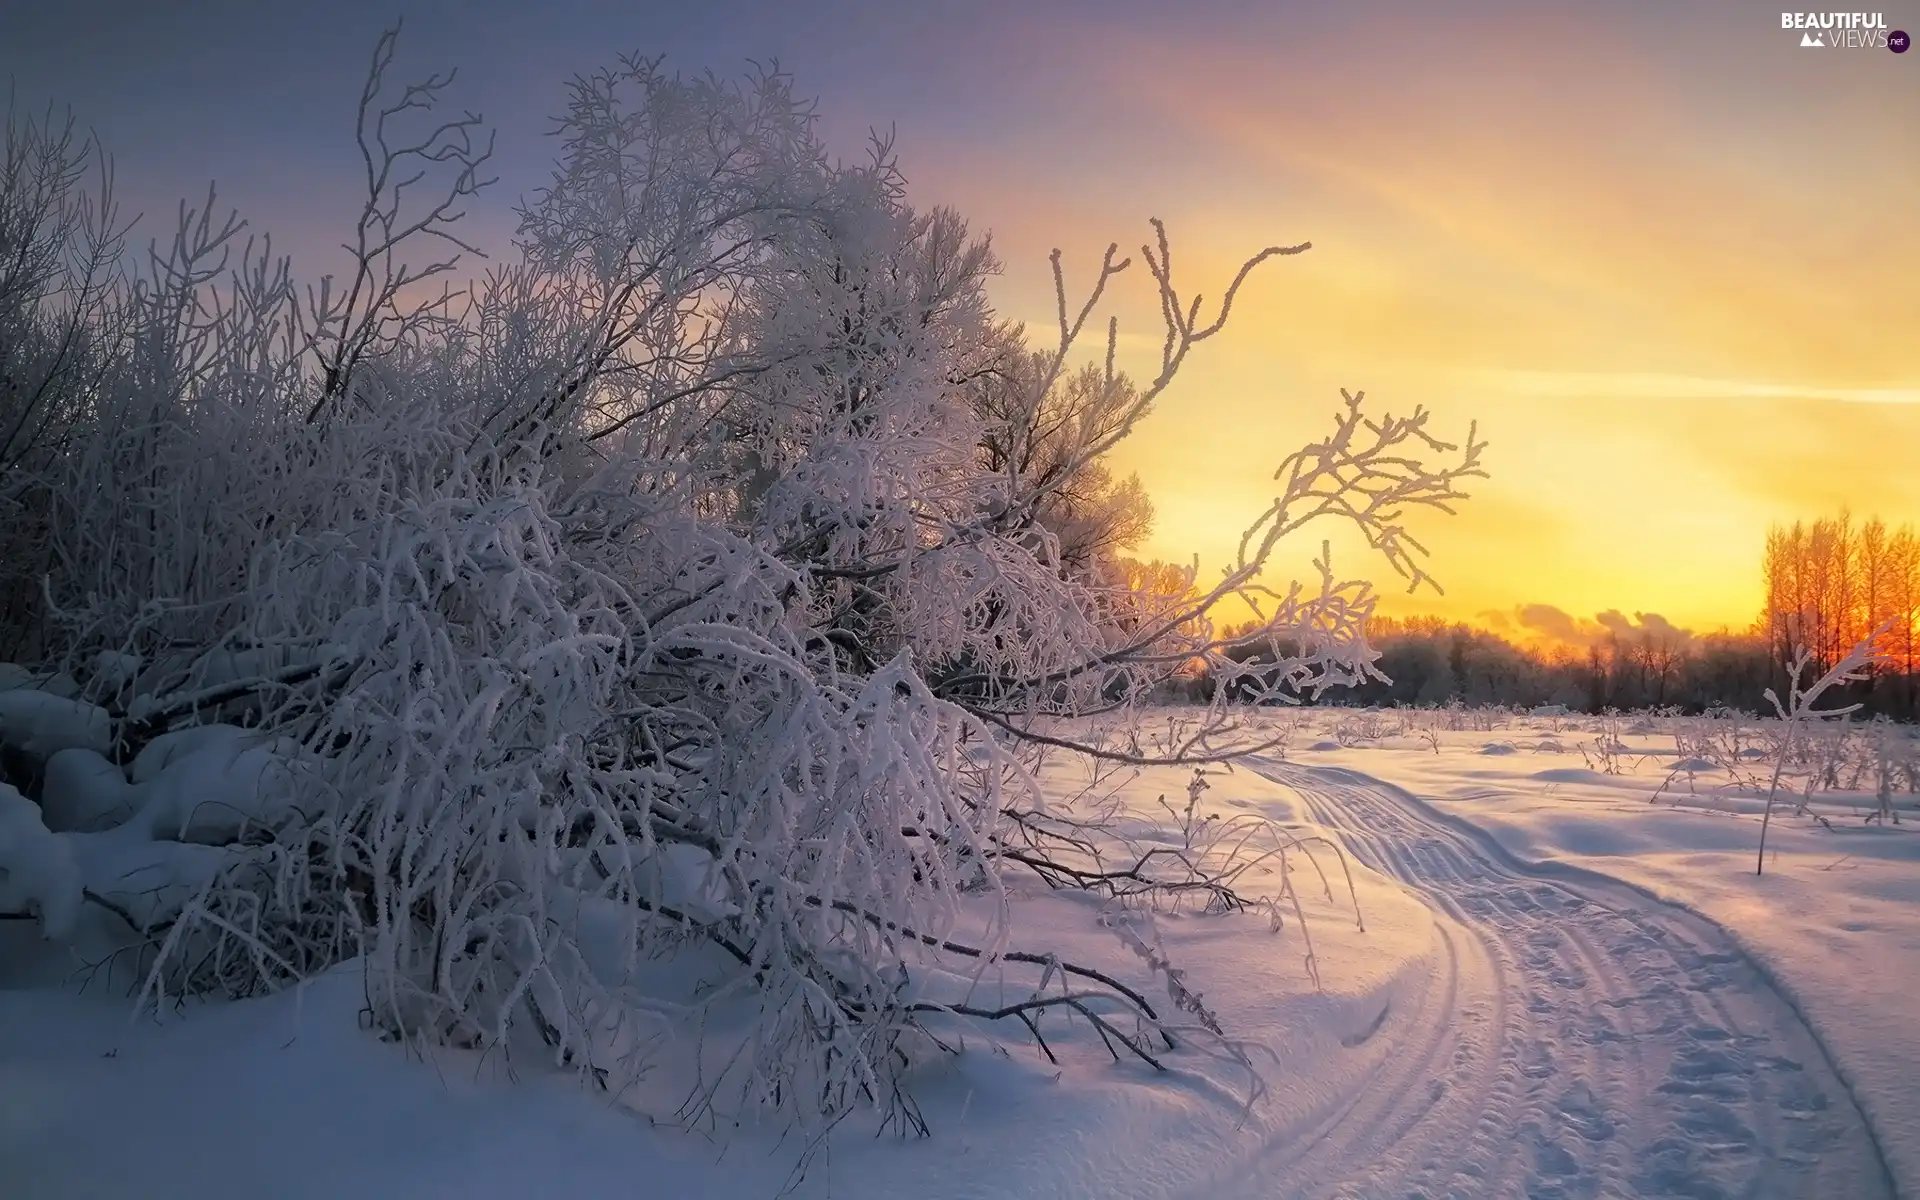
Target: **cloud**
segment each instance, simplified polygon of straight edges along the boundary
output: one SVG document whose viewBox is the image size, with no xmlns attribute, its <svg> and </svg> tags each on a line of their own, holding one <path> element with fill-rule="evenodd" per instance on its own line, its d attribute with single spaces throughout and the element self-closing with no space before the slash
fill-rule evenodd
<svg viewBox="0 0 1920 1200">
<path fill-rule="evenodd" d="M 1519 626 L 1543 640 L 1580 648 L 1592 647 L 1614 637 L 1625 643 L 1652 640 L 1671 645 L 1691 643 L 1694 636 L 1690 630 L 1677 626 L 1661 614 L 1652 612 L 1637 612 L 1630 617 L 1613 608 L 1599 613 L 1591 620 L 1577 618 L 1552 604 L 1534 603 L 1516 607 L 1513 615 Z"/>
<path fill-rule="evenodd" d="M 1645 372 L 1618 373 L 1562 371 L 1486 370 L 1473 373 L 1475 380 L 1484 386 L 1514 395 L 1601 399 L 1634 398 L 1659 399 L 1812 399 L 1864 404 L 1920 404 L 1920 386 L 1863 388 L 1718 379 L 1686 375 Z"/>
<path fill-rule="evenodd" d="M 1512 614 L 1496 609 L 1480 611 L 1476 616 L 1484 626 L 1493 632 L 1504 636 L 1513 632 L 1515 628 L 1515 622 Z"/>
<path fill-rule="evenodd" d="M 1608 632 L 1623 639 L 1630 638 L 1633 632 L 1633 622 L 1616 610 L 1608 610 L 1596 615 L 1595 621 Z"/>
<path fill-rule="evenodd" d="M 1536 603 L 1518 606 L 1514 613 L 1521 627 L 1541 635 L 1550 640 L 1572 645 L 1588 645 L 1594 640 L 1594 634 L 1582 628 L 1580 622 L 1560 608 L 1547 604 Z"/>
<path fill-rule="evenodd" d="M 1678 627 L 1674 625 L 1658 613 L 1637 613 L 1635 617 L 1639 620 L 1642 632 L 1682 643 L 1690 642 L 1694 636 L 1691 630 Z"/>
</svg>

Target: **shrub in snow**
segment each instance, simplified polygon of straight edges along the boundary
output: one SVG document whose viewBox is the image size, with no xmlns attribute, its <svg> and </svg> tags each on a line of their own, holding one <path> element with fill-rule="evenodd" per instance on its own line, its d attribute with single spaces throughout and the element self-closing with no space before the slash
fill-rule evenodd
<svg viewBox="0 0 1920 1200">
<path fill-rule="evenodd" d="M 1834 686 L 1866 679 L 1868 667 L 1885 653 L 1878 645 L 1888 626 L 1874 630 L 1814 682 L 1805 682 L 1806 673 L 1814 658 L 1810 650 L 1798 648 L 1788 671 L 1788 697 L 1784 705 L 1771 687 L 1764 694 L 1785 727 L 1767 790 L 1756 860 L 1756 875 L 1764 872 L 1766 838 L 1782 776 L 1805 741 L 1810 727 L 1817 727 L 1835 717 L 1844 717 L 1859 709 L 1859 703 L 1826 710 L 1815 707 L 1823 695 Z M 1808 772 L 1808 789 L 1813 788 L 1813 774 Z"/>
<path fill-rule="evenodd" d="M 1412 586 L 1425 580 L 1404 514 L 1452 504 L 1482 449 L 1435 439 L 1425 414 L 1372 416 L 1349 394 L 1325 438 L 1284 457 L 1277 496 L 1215 584 L 1130 573 L 1110 554 L 1139 503 L 1100 463 L 1166 393 L 1191 350 L 1222 329 L 1241 282 L 1279 246 L 1250 259 L 1209 312 L 1177 288 L 1164 228 L 1140 252 L 1167 323 L 1160 365 L 1145 386 L 1117 371 L 1112 323 L 1102 366 L 1068 370 L 1101 297 L 1131 264 L 1112 247 L 1079 305 L 1055 256 L 1058 340 L 1038 349 L 986 303 L 992 255 L 953 212 L 912 209 L 887 145 L 853 165 L 830 162 L 784 77 L 682 79 L 639 59 L 575 82 L 552 185 L 521 210 L 519 257 L 474 286 L 463 306 L 406 307 L 422 239 L 455 245 L 448 206 L 475 193 L 485 158 L 466 119 L 408 141 L 408 109 L 362 105 L 361 143 L 377 164 L 351 283 L 299 302 L 283 265 L 257 256 L 232 276 L 219 269 L 239 227 L 190 216 L 154 277 L 124 288 L 89 342 L 111 415 L 15 470 L 50 558 L 49 656 L 87 667 L 75 699 L 0 690 L 0 738 L 45 762 L 39 804 L 20 799 L 7 846 L 63 845 L 85 890 L 146 934 L 150 991 L 243 994 L 361 955 L 373 1021 L 392 1034 L 503 1048 L 526 1038 L 608 1087 L 636 1078 L 659 1043 L 732 1006 L 749 1010 L 687 1109 L 831 1116 L 866 1100 L 912 1109 L 897 1080 L 943 1017 L 1007 1018 L 1057 1006 L 1097 1028 L 1110 1050 L 1150 1061 L 1187 1029 L 1118 979 L 1017 944 L 1002 889 L 1014 870 L 1139 905 L 1197 892 L 1227 908 L 1251 905 L 1246 867 L 1287 851 L 1244 830 L 1194 833 L 1184 851 L 1108 869 L 1099 831 L 1042 806 L 1028 767 L 1042 747 L 1065 746 L 1125 761 L 1207 761 L 1247 748 L 1226 698 L 1287 699 L 1377 675 L 1363 632 L 1373 593 L 1318 559 L 1316 584 L 1272 592 L 1260 580 L 1277 545 L 1320 516 L 1350 520 Z M 1228 687 L 1160 757 L 1064 737 L 1050 719 L 1096 709 L 1125 713 L 1199 662 Z M 1029 1001 L 980 1008 L 939 984 L 1014 965 L 1035 971 Z M 727 965 L 697 997 L 660 989 L 655 963 L 701 956 Z M 407 215 L 394 179 L 445 169 L 444 204 Z M 39 877 L 17 891 L 44 914 L 74 900 L 71 886 Z M 1263 617 L 1225 637 L 1207 615 L 1233 596 Z M 1180 1011 L 1206 1012 L 1152 950 Z M 985 910 L 981 944 L 952 939 L 962 914 Z M 392 37 L 382 39 L 368 96 L 380 92 Z"/>
<path fill-rule="evenodd" d="M 1893 753 L 1891 748 L 1896 736 L 1887 720 L 1880 718 L 1874 722 L 1875 796 L 1875 809 L 1867 818 L 1868 822 L 1878 821 L 1882 824 L 1899 824 L 1899 816 L 1893 805 L 1893 791 L 1895 770 Z"/>
</svg>

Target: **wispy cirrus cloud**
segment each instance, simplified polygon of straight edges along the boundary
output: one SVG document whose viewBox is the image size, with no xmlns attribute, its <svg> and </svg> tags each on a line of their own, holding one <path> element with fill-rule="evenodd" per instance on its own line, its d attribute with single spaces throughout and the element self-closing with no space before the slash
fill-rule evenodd
<svg viewBox="0 0 1920 1200">
<path fill-rule="evenodd" d="M 1883 387 L 1840 387 L 1817 383 L 1790 383 L 1721 379 L 1679 374 L 1644 372 L 1593 372 L 1490 369 L 1471 372 L 1469 382 L 1513 395 L 1597 399 L 1620 398 L 1649 399 L 1767 399 L 1822 400 L 1862 404 L 1920 404 L 1920 385 Z"/>
</svg>

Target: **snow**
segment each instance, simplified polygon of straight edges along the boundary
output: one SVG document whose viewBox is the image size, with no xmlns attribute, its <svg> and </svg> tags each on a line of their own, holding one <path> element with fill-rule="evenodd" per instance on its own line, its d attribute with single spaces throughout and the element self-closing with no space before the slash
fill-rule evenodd
<svg viewBox="0 0 1920 1200">
<path fill-rule="evenodd" d="M 137 810 L 139 793 L 119 767 L 98 752 L 88 748 L 76 747 L 57 751 L 45 764 L 40 807 L 48 827 L 65 832 L 106 830 L 129 820 Z"/>
<path fill-rule="evenodd" d="M 235 726 L 224 724 L 211 724 L 184 727 L 161 734 L 145 745 L 135 757 L 127 772 L 132 784 L 143 784 L 156 776 L 170 764 L 182 758 L 220 748 L 235 748 L 257 742 L 260 736 Z"/>
<path fill-rule="evenodd" d="M 129 1023 L 124 1001 L 53 986 L 0 990 L 0 1160 L 8 1163 L 10 1198 L 136 1194 L 154 1197 L 510 1197 L 628 1192 L 642 1179 L 650 1193 L 685 1197 L 778 1195 L 808 1147 L 777 1128 L 750 1126 L 706 1134 L 653 1125 L 634 1111 L 685 1086 L 685 1078 L 649 1080 L 643 1094 L 608 1102 L 530 1056 L 510 1063 L 454 1050 L 411 1052 L 378 1042 L 356 1020 L 365 1001 L 358 964 L 347 964 L 294 992 L 246 1002 L 201 1005 Z M 1114 1063 L 1092 1033 L 1042 1024 L 1058 1066 L 1013 1031 L 953 1018 L 941 1031 L 963 1052 L 929 1062 L 913 1080 L 932 1138 L 875 1137 L 874 1114 L 849 1117 L 814 1153 L 796 1197 L 1178 1196 L 1266 1145 L 1296 1144 L 1331 1124 L 1393 1059 L 1395 1015 L 1429 990 L 1438 951 L 1430 912 L 1401 889 L 1355 863 L 1354 888 L 1366 928 L 1358 929 L 1344 886 L 1333 902 L 1315 884 L 1299 888 L 1311 928 L 1319 987 L 1308 977 L 1302 933 L 1290 919 L 1277 934 L 1264 917 L 1160 914 L 1150 928 L 1233 1035 L 1267 1043 L 1272 1094 L 1244 1115 L 1238 1072 L 1200 1053 L 1171 1053 L 1164 1077 L 1133 1061 Z M 1014 898 L 1021 936 L 1149 987 L 1153 978 L 1085 900 L 1035 887 Z M 1204 807 L 1222 814 L 1259 813 L 1308 836 L 1318 831 L 1294 793 L 1246 771 L 1212 776 Z M 1111 791 L 1143 821 L 1161 794 L 1183 795 L 1189 772 L 1156 767 L 1133 773 Z M 0 962 L 20 957 L 21 933 L 0 921 Z M 114 1129 L 114 1153 L 98 1154 L 101 1129 Z M 1319 859 L 1338 879 L 1338 860 L 1323 847 Z M 994 990 L 991 975 L 973 984 L 975 998 Z"/>
<path fill-rule="evenodd" d="M 631 1191 L 694 1197 L 780 1194 L 847 1197 L 1743 1194 L 1873 1196 L 1916 1187 L 1920 1038 L 1900 1007 L 1920 960 L 1920 821 L 1865 826 L 1871 795 L 1822 796 L 1807 817 L 1775 811 L 1766 875 L 1753 875 L 1759 804 L 1709 762 L 1683 763 L 1662 720 L 1627 734 L 1614 773 L 1587 764 L 1597 724 L 1575 716 L 1490 730 L 1328 737 L 1346 716 L 1310 711 L 1293 741 L 1313 752 L 1210 769 L 1195 814 L 1204 821 L 1259 816 L 1298 839 L 1330 836 L 1348 849 L 1363 931 L 1327 846 L 1314 859 L 1336 882 L 1331 900 L 1304 858 L 1291 869 L 1308 921 L 1170 911 L 1129 927 L 1166 954 L 1230 1035 L 1262 1044 L 1266 1094 L 1248 1110 L 1237 1064 L 1193 1047 L 1166 1056 L 1167 1074 L 1109 1056 L 1087 1030 L 1042 1024 L 1055 1064 L 1020 1030 L 944 1016 L 935 1027 L 960 1053 L 932 1057 L 908 1077 L 932 1137 L 875 1137 L 878 1113 L 857 1111 L 817 1144 L 767 1124 L 688 1130 L 650 1118 L 683 1092 L 698 1053 L 680 1046 L 630 1095 L 598 1096 L 540 1058 L 386 1045 L 361 1028 L 361 966 L 351 962 L 291 993 L 128 1020 L 124 1000 L 62 979 L 31 922 L 0 922 L 0 1153 L 14 1195 L 486 1197 Z M 1011 897 L 1018 939 L 1112 972 L 1159 999 L 1165 986 L 1084 896 L 1029 885 Z M 1042 774 L 1053 804 L 1070 807 L 1094 792 L 1136 833 L 1177 845 L 1190 771 L 1132 767 L 1091 782 L 1083 764 L 1061 755 Z M 230 764 L 249 751 L 243 738 L 199 733 L 132 774 L 151 782 L 212 751 Z M 916 980 L 927 994 L 995 1001 L 1031 984 L 992 970 Z M 88 879 L 111 852 L 216 850 L 105 833 L 68 836 Z"/>
<path fill-rule="evenodd" d="M 111 724 L 106 711 L 85 702 L 36 688 L 21 687 L 0 691 L 0 741 L 30 756 L 43 760 L 64 749 L 86 747 L 104 755 L 111 747 Z"/>
<path fill-rule="evenodd" d="M 248 859 L 241 835 L 281 814 L 290 801 L 299 748 L 224 726 L 198 727 L 158 738 L 135 760 L 132 778 L 101 752 L 111 744 L 105 712 L 86 704 L 34 690 L 19 689 L 0 694 L 0 719 L 0 745 L 29 756 L 46 753 L 36 801 L 0 780 L 0 913 L 33 916 L 46 939 L 63 942 L 75 936 L 87 900 L 144 930 L 175 918 L 224 872 Z M 85 939 L 100 957 L 115 957 L 125 946 L 126 931 L 105 935 L 95 926 Z"/>
<path fill-rule="evenodd" d="M 72 934 L 80 901 L 80 878 L 67 844 L 44 827 L 39 807 L 8 784 L 0 783 L 0 912 L 30 912 L 36 915 L 47 937 L 58 939 Z"/>
<path fill-rule="evenodd" d="M 151 840 L 135 827 L 124 827 L 107 832 L 68 835 L 67 840 L 79 874 L 93 893 L 127 913 L 138 926 L 145 927 L 173 918 L 222 870 L 244 860 L 244 850 L 234 847 Z"/>
<path fill-rule="evenodd" d="M 1907 795 L 1908 824 L 1885 828 L 1863 824 L 1872 791 L 1821 793 L 1812 810 L 1827 822 L 1775 813 L 1765 874 L 1755 877 L 1761 800 L 1735 787 L 1711 762 L 1675 758 L 1669 722 L 1654 721 L 1628 740 L 1621 771 L 1613 775 L 1584 766 L 1576 748 L 1528 752 L 1493 763 L 1477 752 L 1485 735 L 1442 733 L 1442 753 L 1407 739 L 1348 749 L 1326 760 L 1396 785 L 1442 815 L 1472 823 L 1521 861 L 1575 863 L 1710 919 L 1727 932 L 1814 1028 L 1867 1117 L 1903 1194 L 1920 1189 L 1920 1028 L 1906 1017 L 1904 998 L 1920 974 L 1920 830 Z M 1594 735 L 1592 718 L 1564 735 L 1569 742 Z M 1538 729 L 1521 731 L 1522 743 L 1540 735 Z M 1682 777 L 1660 790 L 1673 770 Z M 1685 773 L 1698 776 L 1690 792 Z"/>
<path fill-rule="evenodd" d="M 273 818 L 289 800 L 297 748 L 287 743 L 250 744 L 243 738 L 210 740 L 169 758 L 136 787 L 135 820 L 151 837 L 188 841 L 217 841 L 235 838 L 245 826 Z"/>
</svg>

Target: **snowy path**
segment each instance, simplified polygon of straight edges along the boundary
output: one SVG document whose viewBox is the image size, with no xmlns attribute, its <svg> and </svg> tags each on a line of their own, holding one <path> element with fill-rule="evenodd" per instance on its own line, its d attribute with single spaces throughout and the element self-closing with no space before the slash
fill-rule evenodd
<svg viewBox="0 0 1920 1200">
<path fill-rule="evenodd" d="M 1490 842 L 1437 816 L 1414 798 L 1356 772 L 1255 761 L 1254 770 L 1300 792 L 1318 822 L 1338 835 L 1355 858 L 1413 888 L 1435 911 L 1443 964 L 1423 994 L 1399 997 L 1374 1034 L 1394 1045 L 1318 1135 L 1278 1142 L 1205 1189 L 1219 1195 L 1484 1196 L 1880 1197 L 1894 1192 L 1862 1115 L 1810 1029 L 1716 925 L 1604 879 L 1528 870 Z"/>
</svg>

